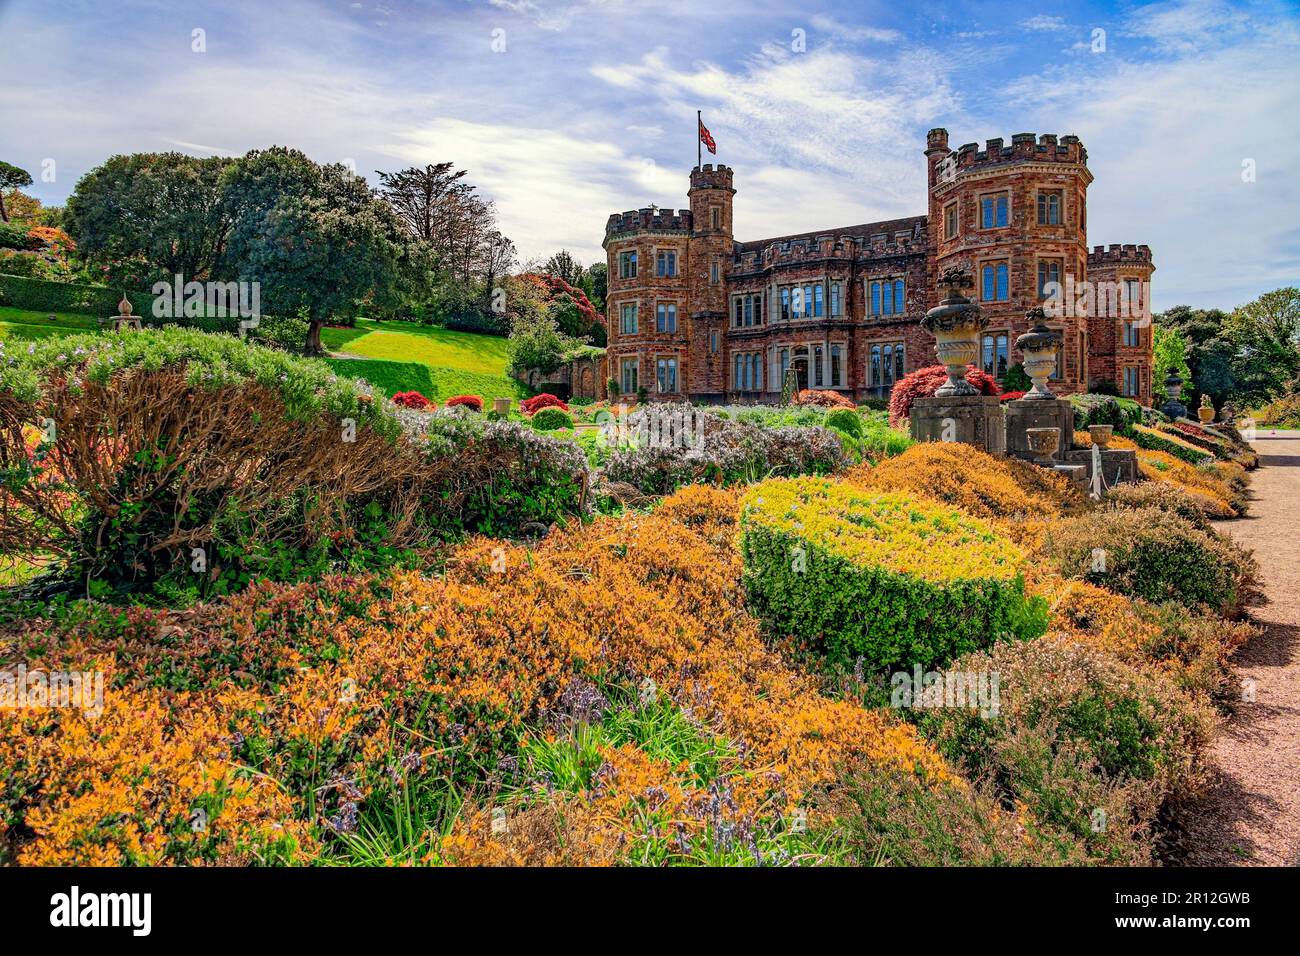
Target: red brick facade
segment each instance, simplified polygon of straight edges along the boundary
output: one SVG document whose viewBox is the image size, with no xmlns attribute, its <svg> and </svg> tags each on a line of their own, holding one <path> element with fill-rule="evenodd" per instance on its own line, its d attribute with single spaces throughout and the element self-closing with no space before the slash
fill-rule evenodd
<svg viewBox="0 0 1300 956">
<path fill-rule="evenodd" d="M 803 387 L 836 389 L 857 400 L 887 394 L 897 376 L 935 362 L 933 341 L 918 322 L 939 297 L 934 279 L 943 268 L 961 264 L 976 276 L 974 295 L 990 319 L 982 356 L 998 374 L 1021 360 L 1013 341 L 1027 329 L 1024 313 L 1043 304 L 1064 336 L 1063 364 L 1052 386 L 1062 395 L 1104 381 L 1133 386 L 1144 404 L 1150 404 L 1151 344 L 1149 322 L 1125 329 L 1125 318 L 1098 318 L 1092 303 L 1078 292 L 1090 278 L 1119 284 L 1139 279 L 1143 309 L 1149 301 L 1150 251 L 1142 245 L 1087 252 L 1086 191 L 1092 179 L 1079 138 L 1017 134 L 1008 147 L 999 139 L 950 151 L 945 129 L 931 130 L 926 151 L 929 182 L 929 215 L 739 243 L 732 236 L 733 170 L 708 164 L 691 171 L 688 211 L 647 208 L 610 216 L 604 242 L 608 258 L 608 373 L 625 393 L 643 388 L 654 397 L 720 402 L 777 401 L 786 369 L 794 368 Z M 1064 292 L 1045 301 L 1039 285 L 1050 281 Z"/>
</svg>

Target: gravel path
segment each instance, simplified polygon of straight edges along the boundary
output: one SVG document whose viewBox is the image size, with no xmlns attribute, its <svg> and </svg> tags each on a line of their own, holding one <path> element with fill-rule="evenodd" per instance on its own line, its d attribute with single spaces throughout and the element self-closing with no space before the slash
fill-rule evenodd
<svg viewBox="0 0 1300 956">
<path fill-rule="evenodd" d="M 1260 564 L 1263 596 L 1251 610 L 1252 618 L 1266 630 L 1239 650 L 1235 659 L 1243 680 L 1254 680 L 1255 702 L 1241 704 L 1238 713 L 1227 722 L 1213 749 L 1218 775 L 1213 789 L 1185 822 L 1186 866 L 1237 865 L 1300 866 L 1300 433 L 1263 430 L 1257 432 L 1254 446 L 1261 456 L 1261 468 L 1253 475 L 1250 516 L 1218 526 L 1244 547 L 1253 549 Z"/>
</svg>

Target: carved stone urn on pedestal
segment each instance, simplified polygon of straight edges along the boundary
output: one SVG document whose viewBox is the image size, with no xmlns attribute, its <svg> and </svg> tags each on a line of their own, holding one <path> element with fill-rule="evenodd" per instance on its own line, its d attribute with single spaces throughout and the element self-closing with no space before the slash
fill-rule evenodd
<svg viewBox="0 0 1300 956">
<path fill-rule="evenodd" d="M 1046 428 L 1028 428 L 1026 432 L 1030 448 L 1037 457 L 1034 462 L 1045 467 L 1054 467 L 1056 463 L 1054 457 L 1060 445 L 1060 430 L 1054 426 Z"/>
<path fill-rule="evenodd" d="M 949 268 L 940 275 L 939 286 L 947 288 L 947 294 L 936 307 L 927 312 L 920 324 L 936 339 L 936 352 L 940 363 L 947 367 L 948 381 L 937 390 L 936 397 L 947 397 L 963 395 L 979 395 L 978 390 L 966 380 L 967 367 L 979 357 L 979 336 L 988 323 L 979 306 L 963 295 L 960 290 L 974 285 L 971 274 L 960 268 Z"/>
<path fill-rule="evenodd" d="M 1089 425 L 1088 430 L 1090 437 L 1094 446 L 1103 450 L 1107 448 L 1113 436 L 1113 425 L 1107 424 L 1100 424 L 1096 425 Z"/>
<path fill-rule="evenodd" d="M 1026 312 L 1026 318 L 1031 324 L 1031 329 L 1017 338 L 1016 345 L 1024 356 L 1023 367 L 1033 383 L 1032 388 L 1023 396 L 1023 400 L 1050 400 L 1056 398 L 1046 384 L 1057 368 L 1058 353 L 1063 340 L 1062 332 L 1047 328 L 1045 311 L 1040 307 L 1036 307 Z"/>
<path fill-rule="evenodd" d="M 1198 409 L 1198 418 L 1204 424 L 1209 424 L 1213 422 L 1215 418 L 1215 410 L 1211 400 L 1208 395 L 1203 394 Z"/>
<path fill-rule="evenodd" d="M 1187 407 L 1179 400 L 1184 380 L 1172 369 L 1165 380 L 1165 385 L 1167 400 L 1160 410 L 1174 420 L 1187 417 Z"/>
</svg>

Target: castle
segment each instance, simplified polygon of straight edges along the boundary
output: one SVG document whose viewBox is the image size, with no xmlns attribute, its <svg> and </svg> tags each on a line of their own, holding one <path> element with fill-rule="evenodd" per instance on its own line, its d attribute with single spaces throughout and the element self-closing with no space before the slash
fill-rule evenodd
<svg viewBox="0 0 1300 956">
<path fill-rule="evenodd" d="M 1050 326 L 1063 332 L 1064 342 L 1052 388 L 1059 394 L 1089 391 L 1106 382 L 1145 405 L 1152 404 L 1152 346 L 1149 308 L 1152 255 L 1146 245 L 1087 246 L 1086 191 L 1092 179 L 1083 145 L 1077 136 L 1015 134 L 1007 146 L 1001 138 L 949 150 L 947 129 L 933 129 L 927 136 L 928 214 L 746 242 L 733 238 L 733 169 L 704 163 L 690 171 L 689 210 L 643 209 L 610 215 L 603 243 L 609 264 L 607 373 L 622 394 L 717 403 L 778 402 L 787 370 L 795 369 L 800 387 L 839 391 L 856 401 L 885 396 L 903 374 L 936 363 L 933 339 L 918 322 L 939 299 L 936 279 L 945 268 L 963 266 L 976 280 L 972 295 L 990 321 L 982 336 L 980 365 L 1000 380 L 1019 360 L 1015 339 L 1029 328 L 1026 311 L 1045 305 Z"/>
</svg>

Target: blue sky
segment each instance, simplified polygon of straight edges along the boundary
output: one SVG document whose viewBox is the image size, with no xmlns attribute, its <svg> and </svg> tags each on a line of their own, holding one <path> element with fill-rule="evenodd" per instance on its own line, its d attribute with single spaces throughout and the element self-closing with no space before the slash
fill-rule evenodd
<svg viewBox="0 0 1300 956">
<path fill-rule="evenodd" d="M 1156 255 L 1155 307 L 1183 302 L 1230 307 L 1300 278 L 1300 17 L 1295 3 L 1188 0 L 1154 3 L 853 2 L 839 3 L 487 0 L 185 3 L 0 0 L 0 34 L 7 59 L 0 97 L 0 158 L 30 169 L 42 200 L 61 203 L 83 173 L 113 153 L 175 149 L 199 155 L 234 154 L 275 143 L 297 146 L 321 162 L 351 160 L 362 174 L 449 159 L 498 203 L 501 222 L 526 259 L 568 247 L 584 262 L 596 260 L 607 214 L 648 204 L 684 207 L 687 172 L 695 160 L 694 111 L 702 108 L 724 162 L 736 168 L 736 232 L 740 240 L 925 212 L 923 149 L 926 129 L 946 125 L 954 146 L 1020 132 L 1079 134 L 1090 154 L 1089 242 L 1148 242 Z M 1242 181 L 1245 160 L 1254 160 L 1254 182 Z"/>
</svg>

